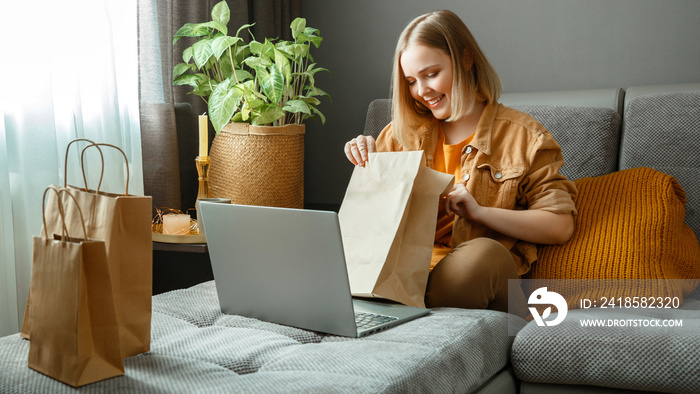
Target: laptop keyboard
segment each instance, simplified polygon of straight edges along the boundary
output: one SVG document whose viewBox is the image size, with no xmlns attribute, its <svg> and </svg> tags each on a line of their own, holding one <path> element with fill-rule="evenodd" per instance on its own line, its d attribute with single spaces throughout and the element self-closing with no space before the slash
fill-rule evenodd
<svg viewBox="0 0 700 394">
<path fill-rule="evenodd" d="M 393 316 L 381 315 L 369 313 L 361 312 L 355 312 L 355 316 L 356 324 L 358 329 L 366 329 L 374 327 L 394 320 L 398 320 L 398 318 Z"/>
</svg>

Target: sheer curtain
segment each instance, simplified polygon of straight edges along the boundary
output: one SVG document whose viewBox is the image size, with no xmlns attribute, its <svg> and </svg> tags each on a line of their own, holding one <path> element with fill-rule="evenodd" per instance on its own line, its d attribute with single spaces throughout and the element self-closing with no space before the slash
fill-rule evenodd
<svg viewBox="0 0 700 394">
<path fill-rule="evenodd" d="M 31 267 L 31 238 L 40 233 L 43 191 L 50 184 L 64 184 L 64 153 L 68 142 L 76 138 L 87 138 L 120 146 L 127 154 L 129 165 L 129 193 L 144 194 L 138 102 L 138 68 L 136 0 L 41 0 L 29 2 L 4 2 L 0 6 L 0 22 L 6 34 L 0 59 L 0 71 L 4 77 L 0 93 L 0 300 L 0 336 L 19 331 L 29 287 Z M 105 154 L 105 178 L 101 191 L 124 192 L 126 173 L 122 155 Z M 76 148 L 68 160 L 68 182 L 77 185 L 83 184 Z M 92 188 L 96 185 L 101 164 L 96 153 L 87 156 L 88 180 Z"/>
</svg>

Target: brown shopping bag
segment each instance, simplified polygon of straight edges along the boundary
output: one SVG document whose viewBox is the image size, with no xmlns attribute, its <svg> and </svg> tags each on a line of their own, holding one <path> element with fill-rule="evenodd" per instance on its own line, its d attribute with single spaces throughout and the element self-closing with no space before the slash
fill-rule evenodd
<svg viewBox="0 0 700 394">
<path fill-rule="evenodd" d="M 30 313 L 31 303 L 31 290 L 30 290 L 27 297 L 27 301 L 25 307 L 25 311 L 23 319 L 23 323 L 20 332 L 20 336 L 26 339 L 30 339 L 31 323 Z M 66 164 L 64 170 L 64 179 L 67 179 L 67 172 L 68 150 L 71 144 L 81 141 L 87 142 L 91 144 L 95 144 L 92 140 L 86 139 L 74 139 L 68 146 L 66 152 Z M 41 232 L 43 233 L 46 226 L 43 226 Z M 88 184 L 84 173 L 85 184 Z M 57 188 L 56 186 L 52 186 L 50 187 Z M 46 221 L 44 216 L 44 218 L 44 224 Z M 60 221 L 63 221 L 62 217 Z"/>
<path fill-rule="evenodd" d="M 436 225 L 438 204 L 441 195 L 450 191 L 455 177 L 427 168 L 423 151 L 370 153 L 368 163 L 363 167 L 355 167 L 339 212 L 339 218 L 351 290 L 357 296 L 385 298 L 408 305 L 423 307 Z"/>
<path fill-rule="evenodd" d="M 71 238 L 67 235 L 79 235 L 65 231 L 51 239 L 44 227 L 44 237 L 33 237 L 33 246 L 31 281 L 31 305 L 29 312 L 31 319 L 31 337 L 28 362 L 30 368 L 70 385 L 76 387 L 124 374 L 110 274 L 104 241 L 96 241 L 88 238 L 85 227 L 81 226 L 82 239 Z M 74 204 L 65 188 L 60 191 L 50 187 L 45 191 L 54 190 L 54 203 Z M 79 209 L 75 209 L 80 222 Z M 61 212 L 62 208 L 58 205 L 57 210 Z"/>
<path fill-rule="evenodd" d="M 30 339 L 31 323 L 30 313 L 31 303 L 31 289 L 28 294 L 22 326 L 20 332 L 20 336 L 26 339 Z M 68 144 L 66 151 L 66 159 L 64 169 L 64 180 L 67 179 L 67 171 L 68 155 L 70 147 L 73 143 L 80 142 L 86 142 L 90 144 L 96 144 L 92 140 L 80 138 L 82 139 L 75 139 Z M 57 207 L 54 209 L 58 209 L 55 202 L 49 205 L 50 212 L 52 207 Z M 83 173 L 84 183 L 87 185 L 87 181 L 84 170 Z M 62 215 L 60 217 L 59 224 L 64 222 Z M 41 232 L 44 233 L 46 226 L 45 224 L 42 228 Z M 51 188 L 60 189 L 58 186 L 52 185 Z M 44 223 L 46 222 L 46 218 L 44 216 Z M 102 180 L 102 176 L 100 180 L 100 184 Z M 49 198 L 53 198 L 51 194 Z M 65 231 L 65 226 L 62 227 Z M 101 149 L 100 154 L 102 155 Z"/>
<path fill-rule="evenodd" d="M 123 194 L 100 192 L 101 178 L 96 190 L 88 189 L 84 165 L 83 170 L 84 188 L 65 184 L 70 189 L 84 215 L 88 232 L 93 239 L 104 240 L 111 274 L 123 358 L 150 351 L 151 318 L 152 272 L 151 197 L 138 196 L 129 194 L 128 162 L 123 151 L 117 146 L 89 141 L 90 145 L 84 148 L 81 154 L 81 164 L 87 148 L 96 147 L 101 154 L 101 147 L 115 148 L 123 155 L 126 163 L 127 175 L 125 190 Z M 59 213 L 56 209 L 47 211 L 46 222 L 49 234 L 60 234 L 62 223 Z M 69 204 L 66 208 L 66 225 L 69 233 L 76 233 L 81 225 L 75 213 L 76 207 Z M 27 337 L 31 323 L 25 318 L 23 325 L 23 335 Z M 71 144 L 79 140 L 73 140 L 66 149 L 66 165 Z M 47 204 L 52 205 L 52 193 Z"/>
</svg>

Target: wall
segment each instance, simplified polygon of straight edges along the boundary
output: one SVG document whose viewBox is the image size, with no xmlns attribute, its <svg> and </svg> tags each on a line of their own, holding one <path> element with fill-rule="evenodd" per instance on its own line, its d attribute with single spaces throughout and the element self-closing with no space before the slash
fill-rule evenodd
<svg viewBox="0 0 700 394">
<path fill-rule="evenodd" d="M 501 77 L 505 92 L 518 92 L 625 87 L 637 85 L 700 82 L 700 1 L 688 0 L 434 0 L 368 0 L 348 1 L 304 0 L 303 6 L 307 24 L 320 29 L 325 42 L 313 54 L 318 65 L 330 69 L 333 75 L 317 75 L 317 85 L 332 95 L 332 104 L 325 100 L 320 108 L 327 118 L 326 125 L 315 119 L 307 124 L 305 175 L 306 202 L 312 204 L 340 204 L 352 170 L 342 151 L 345 142 L 363 131 L 367 105 L 375 98 L 388 97 L 393 50 L 400 32 L 411 19 L 427 11 L 450 9 L 462 17 Z"/>
</svg>

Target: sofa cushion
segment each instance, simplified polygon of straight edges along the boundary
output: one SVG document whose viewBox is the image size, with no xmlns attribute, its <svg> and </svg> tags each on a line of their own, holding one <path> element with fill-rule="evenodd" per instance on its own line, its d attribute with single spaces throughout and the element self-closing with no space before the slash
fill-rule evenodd
<svg viewBox="0 0 700 394">
<path fill-rule="evenodd" d="M 126 375 L 81 387 L 81 392 L 160 392 L 164 393 L 275 392 L 473 392 L 508 364 L 513 337 L 508 335 L 507 314 L 495 311 L 436 308 L 429 315 L 360 339 L 333 336 L 265 322 L 251 318 L 221 314 L 214 281 L 210 281 L 190 288 L 153 296 L 153 311 L 151 352 L 124 360 Z M 26 367 L 29 342 L 16 335 L 0 338 L 0 386 L 16 392 L 72 392 L 71 388 Z"/>
<path fill-rule="evenodd" d="M 700 247 L 692 230 L 684 223 L 686 198 L 683 189 L 673 177 L 649 168 L 642 167 L 617 172 L 603 176 L 579 179 L 575 181 L 579 193 L 575 202 L 579 213 L 575 218 L 575 229 L 572 237 L 566 244 L 542 246 L 538 247 L 538 260 L 527 275 L 526 279 L 700 279 Z M 682 297 L 691 293 L 699 283 L 695 281 L 668 281 L 668 292 L 662 296 Z M 569 308 L 576 307 L 585 290 L 578 285 L 558 292 L 569 301 Z M 610 291 L 620 291 L 622 296 L 630 296 L 629 289 L 607 289 L 602 286 L 597 290 L 605 294 L 590 293 L 586 296 L 617 296 Z"/>
<path fill-rule="evenodd" d="M 391 99 L 374 99 L 369 105 L 366 117 L 364 132 L 365 135 L 370 135 L 377 138 L 380 133 L 391 121 Z"/>
<path fill-rule="evenodd" d="M 693 91 L 651 94 L 635 96 L 626 104 L 624 116 L 624 128 L 620 150 L 620 169 L 625 169 L 643 166 L 650 167 L 671 175 L 677 179 L 685 190 L 688 198 L 686 220 L 697 236 L 700 236 L 700 153 L 700 96 L 700 89 Z"/>
<path fill-rule="evenodd" d="M 615 171 L 617 167 L 617 159 L 620 130 L 620 117 L 617 112 L 609 108 L 556 106 L 542 105 L 515 105 L 511 107 L 531 115 L 546 128 L 554 137 L 561 147 L 565 163 L 561 169 L 562 174 L 572 180 L 583 177 L 590 177 L 602 175 Z"/>
<path fill-rule="evenodd" d="M 690 299 L 679 309 L 661 311 L 655 318 L 681 320 L 683 326 L 681 335 L 670 333 L 652 334 L 651 328 L 629 327 L 622 329 L 618 327 L 583 327 L 580 320 L 628 319 L 632 321 L 640 321 L 651 318 L 647 312 L 623 311 L 619 309 L 581 309 L 570 311 L 564 321 L 557 326 L 539 327 L 533 321 L 520 331 L 514 340 L 511 357 L 516 376 L 521 380 L 536 383 L 604 386 L 622 389 L 682 393 L 700 393 L 700 300 Z"/>
</svg>

